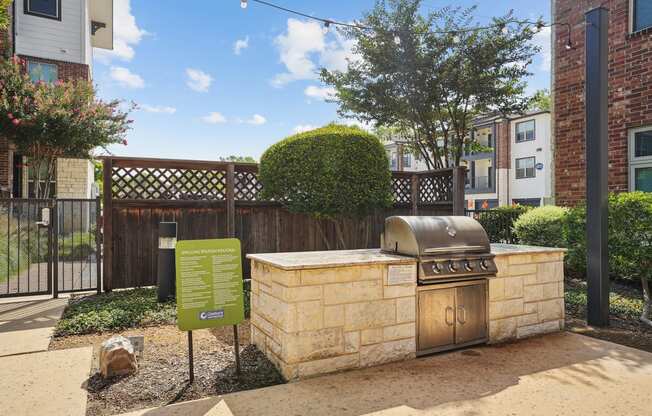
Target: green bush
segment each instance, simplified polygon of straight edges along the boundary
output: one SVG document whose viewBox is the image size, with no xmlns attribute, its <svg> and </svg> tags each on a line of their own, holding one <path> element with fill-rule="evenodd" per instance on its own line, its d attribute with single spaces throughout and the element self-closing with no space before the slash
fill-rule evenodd
<svg viewBox="0 0 652 416">
<path fill-rule="evenodd" d="M 637 280 L 644 277 L 652 280 L 652 194 L 640 192 L 610 194 L 609 203 L 609 235 L 608 239 L 609 255 L 609 270 L 612 277 L 633 280 Z M 586 271 L 586 209 L 582 205 L 570 210 L 566 226 L 566 233 L 569 250 L 566 263 L 571 272 L 584 275 Z"/>
<path fill-rule="evenodd" d="M 311 214 L 318 218 L 334 219 L 340 217 L 365 216 L 377 208 L 391 206 L 391 175 L 387 156 L 381 143 L 376 137 L 356 127 L 331 124 L 325 127 L 291 136 L 273 145 L 263 154 L 260 164 L 260 179 L 263 184 L 262 194 L 264 198 L 282 201 L 290 211 Z"/>
<path fill-rule="evenodd" d="M 478 213 L 475 217 L 477 221 L 481 224 L 487 233 L 492 243 L 515 243 L 516 239 L 513 230 L 514 222 L 523 214 L 532 208 L 518 205 L 512 206 L 504 206 Z"/>
<path fill-rule="evenodd" d="M 96 251 L 96 247 L 95 236 L 93 232 L 76 232 L 63 238 L 59 238 L 59 248 L 58 252 L 60 260 L 72 261 L 79 260 L 85 260 Z"/>
<path fill-rule="evenodd" d="M 519 217 L 514 224 L 514 231 L 519 240 L 522 244 L 538 246 L 555 247 L 565 247 L 566 245 L 564 234 L 566 218 L 568 214 L 568 208 L 552 206 L 544 206 L 530 210 Z"/>
</svg>

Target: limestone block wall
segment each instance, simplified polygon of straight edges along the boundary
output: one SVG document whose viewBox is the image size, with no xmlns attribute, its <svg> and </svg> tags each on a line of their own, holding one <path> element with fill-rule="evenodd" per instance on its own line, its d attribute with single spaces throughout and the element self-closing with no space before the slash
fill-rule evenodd
<svg viewBox="0 0 652 416">
<path fill-rule="evenodd" d="M 496 277 L 489 278 L 489 337 L 491 343 L 523 338 L 534 335 L 559 331 L 564 328 L 564 285 L 563 250 L 540 253 L 522 253 L 497 255 L 496 260 L 498 271 Z"/>
<path fill-rule="evenodd" d="M 92 186 L 94 182 L 94 169 L 91 161 L 84 159 L 69 159 L 61 158 L 57 160 L 57 170 L 56 174 L 57 186 L 57 198 L 79 198 L 86 199 L 91 198 Z"/>
<path fill-rule="evenodd" d="M 370 264 L 353 266 L 295 270 L 283 270 L 252 259 L 251 314 L 252 342 L 279 368 L 285 378 L 290 380 L 347 369 L 365 367 L 414 357 L 416 350 L 416 263 L 414 282 L 400 285 L 387 285 L 388 264 Z"/>
</svg>

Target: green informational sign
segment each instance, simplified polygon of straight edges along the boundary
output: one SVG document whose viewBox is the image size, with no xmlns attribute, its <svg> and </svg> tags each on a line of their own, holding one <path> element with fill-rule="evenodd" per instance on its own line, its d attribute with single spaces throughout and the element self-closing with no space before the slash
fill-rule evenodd
<svg viewBox="0 0 652 416">
<path fill-rule="evenodd" d="M 243 287 L 241 256 L 241 247 L 239 239 L 216 239 L 212 240 L 192 240 L 178 241 L 176 245 L 176 282 L 177 316 L 178 326 L 180 330 L 184 331 L 238 324 L 244 320 L 244 310 Z"/>
</svg>

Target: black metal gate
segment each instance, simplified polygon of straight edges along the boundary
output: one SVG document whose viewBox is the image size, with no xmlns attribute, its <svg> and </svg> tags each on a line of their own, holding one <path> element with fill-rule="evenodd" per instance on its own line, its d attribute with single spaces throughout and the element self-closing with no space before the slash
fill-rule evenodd
<svg viewBox="0 0 652 416">
<path fill-rule="evenodd" d="M 100 220 L 100 199 L 63 199 L 55 200 L 33 199 L 0 199 L 0 297 L 8 297 L 51 294 L 56 297 L 61 293 L 101 290 L 101 255 Z"/>
</svg>

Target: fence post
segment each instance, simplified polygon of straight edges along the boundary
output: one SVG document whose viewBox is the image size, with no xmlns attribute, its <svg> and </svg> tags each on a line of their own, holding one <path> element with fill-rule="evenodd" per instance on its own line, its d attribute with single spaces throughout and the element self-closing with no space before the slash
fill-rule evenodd
<svg viewBox="0 0 652 416">
<path fill-rule="evenodd" d="M 235 167 L 233 163 L 229 163 L 227 166 L 226 187 L 226 203 L 227 225 L 227 237 L 231 238 L 235 237 Z"/>
<path fill-rule="evenodd" d="M 417 216 L 418 214 L 419 192 L 419 178 L 417 174 L 412 174 L 411 181 L 411 205 L 412 215 Z"/>
<path fill-rule="evenodd" d="M 58 201 L 53 199 L 52 208 L 52 220 L 50 226 L 51 226 L 52 240 L 52 253 L 53 275 L 53 298 L 57 299 L 59 295 L 59 254 L 58 250 L 59 242 L 59 226 Z"/>
<path fill-rule="evenodd" d="M 452 193 L 453 211 L 453 215 L 460 216 L 465 215 L 465 173 L 466 169 L 463 167 L 454 167 L 453 170 L 453 186 Z"/>
<path fill-rule="evenodd" d="M 102 252 L 101 227 L 100 228 L 101 218 L 101 197 L 98 196 L 95 201 L 96 207 L 96 228 L 95 232 L 96 248 L 96 280 L 97 294 L 100 294 L 102 289 L 102 261 L 103 257 Z"/>
<path fill-rule="evenodd" d="M 103 235 L 103 276 L 104 290 L 109 293 L 112 289 L 112 265 L 113 243 L 112 220 L 112 166 L 113 162 L 111 158 L 107 158 L 103 160 Z"/>
</svg>

